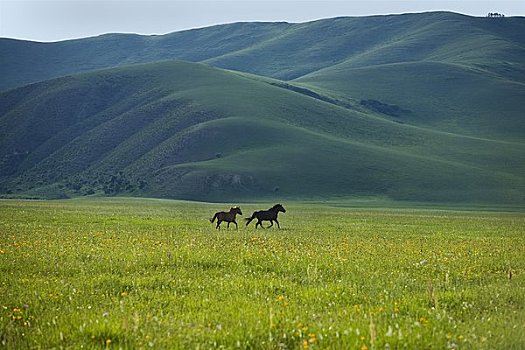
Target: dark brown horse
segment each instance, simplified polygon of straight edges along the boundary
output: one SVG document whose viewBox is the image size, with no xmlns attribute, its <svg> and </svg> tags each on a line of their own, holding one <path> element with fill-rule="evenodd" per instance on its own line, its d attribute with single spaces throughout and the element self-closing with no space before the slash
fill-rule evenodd
<svg viewBox="0 0 525 350">
<path fill-rule="evenodd" d="M 229 228 L 231 222 L 232 222 L 236 225 L 236 229 L 238 226 L 235 220 L 237 214 L 242 215 L 241 209 L 238 207 L 233 207 L 228 211 L 230 212 L 223 212 L 223 211 L 215 213 L 215 214 L 211 220 L 209 221 L 213 223 L 217 218 L 217 222 L 216 229 L 220 229 L 220 224 L 224 221 L 228 222 L 227 228 L 228 227 Z"/>
<path fill-rule="evenodd" d="M 268 228 L 272 227 L 274 220 L 277 224 L 278 228 L 280 228 L 279 221 L 278 223 L 277 217 L 279 212 L 286 212 L 285 208 L 281 204 L 277 204 L 268 210 L 258 211 L 254 212 L 250 218 L 246 218 L 247 221 L 246 224 L 247 227 L 255 218 L 258 220 L 255 227 L 259 225 L 264 228 L 261 221 L 270 221 L 271 223 Z"/>
</svg>

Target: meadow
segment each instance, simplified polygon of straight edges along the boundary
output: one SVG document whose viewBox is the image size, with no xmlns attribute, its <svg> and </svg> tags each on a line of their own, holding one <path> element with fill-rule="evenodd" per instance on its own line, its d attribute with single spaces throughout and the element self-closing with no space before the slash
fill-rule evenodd
<svg viewBox="0 0 525 350">
<path fill-rule="evenodd" d="M 114 348 L 195 349 L 223 348 L 264 349 L 525 349 L 525 217 L 522 212 L 497 212 L 422 208 L 414 209 L 354 208 L 323 204 L 283 203 L 288 212 L 280 215 L 281 230 L 246 228 L 239 218 L 239 230 L 215 229 L 209 220 L 215 211 L 228 209 L 230 205 L 160 200 L 112 198 L 51 201 L 0 201 L 0 348 L 13 349 L 110 349 Z M 273 203 L 240 205 L 246 218 L 256 209 L 269 208 Z"/>
</svg>

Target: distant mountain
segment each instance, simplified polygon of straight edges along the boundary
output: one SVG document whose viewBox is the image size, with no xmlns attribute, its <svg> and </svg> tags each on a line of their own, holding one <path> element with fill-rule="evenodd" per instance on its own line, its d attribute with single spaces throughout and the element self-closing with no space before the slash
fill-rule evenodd
<svg viewBox="0 0 525 350">
<path fill-rule="evenodd" d="M 227 200 L 276 198 L 311 199 L 374 195 L 403 200 L 525 204 L 525 123 L 523 102 L 525 98 L 525 18 L 477 18 L 444 12 L 352 18 L 344 17 L 305 23 L 237 23 L 156 36 L 111 34 L 98 37 L 52 43 L 37 43 L 0 38 L 0 150 L 0 192 L 5 196 L 22 196 L 50 198 L 96 194 L 116 194 L 223 201 Z"/>
<path fill-rule="evenodd" d="M 358 101 L 342 102 L 289 83 L 214 68 L 194 63 L 168 61 L 96 71 L 33 84 L 0 94 L 0 121 L 1 181 L 2 192 L 27 196 L 52 198 L 88 194 L 116 194 L 223 201 L 229 200 L 283 198 L 312 199 L 370 195 L 387 196 L 394 199 L 451 202 L 523 202 L 525 163 L 525 147 L 524 143 L 468 137 L 400 123 L 372 110 Z"/>
</svg>

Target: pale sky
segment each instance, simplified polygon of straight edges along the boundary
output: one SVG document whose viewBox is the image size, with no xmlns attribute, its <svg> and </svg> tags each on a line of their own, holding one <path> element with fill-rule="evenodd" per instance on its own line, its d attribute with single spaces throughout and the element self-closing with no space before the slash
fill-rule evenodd
<svg viewBox="0 0 525 350">
<path fill-rule="evenodd" d="M 497 12 L 510 16 L 525 16 L 525 0 L 513 1 L 494 0 L 490 1 L 464 0 L 447 0 L 443 1 L 431 0 L 300 0 L 150 0 L 0 0 L 0 37 L 40 41 L 55 41 L 94 36 L 107 33 L 163 34 L 182 30 L 227 23 L 246 21 L 271 21 L 304 22 L 324 18 L 344 16 L 358 16 L 436 11 L 450 11 L 475 16 L 484 16 L 489 12 Z"/>
</svg>

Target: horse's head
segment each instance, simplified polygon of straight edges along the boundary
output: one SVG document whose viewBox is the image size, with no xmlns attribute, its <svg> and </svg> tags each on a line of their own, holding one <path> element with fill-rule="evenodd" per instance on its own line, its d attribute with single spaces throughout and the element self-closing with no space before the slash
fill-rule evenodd
<svg viewBox="0 0 525 350">
<path fill-rule="evenodd" d="M 279 212 L 281 212 L 285 213 L 286 211 L 284 207 L 280 204 L 276 204 L 273 208 L 275 210 Z"/>
<path fill-rule="evenodd" d="M 241 210 L 240 207 L 234 206 L 236 207 L 232 207 L 230 210 L 231 213 L 240 214 L 238 215 L 243 215 Z"/>
</svg>

